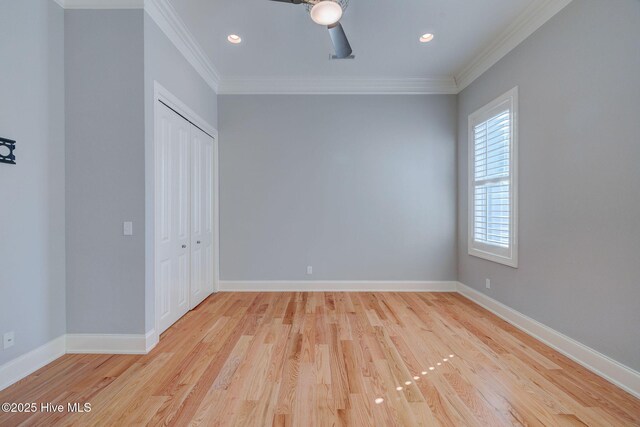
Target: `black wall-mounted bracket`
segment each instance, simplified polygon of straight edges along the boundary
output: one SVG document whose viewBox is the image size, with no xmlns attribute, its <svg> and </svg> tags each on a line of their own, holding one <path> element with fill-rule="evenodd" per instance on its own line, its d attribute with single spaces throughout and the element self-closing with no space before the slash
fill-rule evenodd
<svg viewBox="0 0 640 427">
<path fill-rule="evenodd" d="M 11 140 L 0 137 L 0 163 L 16 164 L 15 159 L 15 155 L 14 153 L 16 141 Z M 8 148 L 8 154 L 6 153 Z"/>
</svg>

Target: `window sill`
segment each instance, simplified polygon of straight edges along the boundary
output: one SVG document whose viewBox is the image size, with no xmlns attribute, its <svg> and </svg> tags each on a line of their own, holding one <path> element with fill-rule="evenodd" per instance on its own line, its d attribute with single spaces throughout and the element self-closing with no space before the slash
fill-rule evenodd
<svg viewBox="0 0 640 427">
<path fill-rule="evenodd" d="M 508 266 L 514 268 L 518 268 L 518 261 L 516 256 L 507 257 L 484 251 L 474 248 L 470 247 L 468 251 L 469 255 L 480 258 L 490 261 Z"/>
</svg>

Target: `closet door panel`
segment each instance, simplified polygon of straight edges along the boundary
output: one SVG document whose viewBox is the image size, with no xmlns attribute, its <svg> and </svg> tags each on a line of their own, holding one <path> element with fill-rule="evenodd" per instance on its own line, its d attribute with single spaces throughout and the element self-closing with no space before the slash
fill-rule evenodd
<svg viewBox="0 0 640 427">
<path fill-rule="evenodd" d="M 171 111 L 164 106 L 160 106 L 156 129 L 155 163 L 156 167 L 156 198 L 155 202 L 156 218 L 156 280 L 159 285 L 157 300 L 159 305 L 158 310 L 160 333 L 170 326 L 173 322 L 174 313 L 172 313 L 172 289 L 174 264 L 173 255 L 173 240 L 172 202 L 174 195 L 174 187 L 171 178 L 174 172 L 171 153 L 172 147 L 171 139 L 175 132 L 175 126 Z"/>
<path fill-rule="evenodd" d="M 174 182 L 176 194 L 176 202 L 173 207 L 176 213 L 176 227 L 177 233 L 176 237 L 177 245 L 175 245 L 177 262 L 174 291 L 175 310 L 177 315 L 176 321 L 189 311 L 190 267 L 189 268 L 190 246 L 190 171 L 191 166 L 190 143 L 191 124 L 176 114 L 175 118 L 177 125 L 177 136 L 173 160 L 176 164 L 176 178 Z"/>
<path fill-rule="evenodd" d="M 193 155 L 192 166 L 192 271 L 191 304 L 192 309 L 213 292 L 213 275 L 211 270 L 213 263 L 213 255 L 211 251 L 212 233 L 212 202 L 213 198 L 211 181 L 213 174 L 211 167 L 213 163 L 213 139 L 193 125 L 192 130 L 192 151 Z"/>
<path fill-rule="evenodd" d="M 203 191 L 205 203 L 203 205 L 203 236 L 204 258 L 206 261 L 204 267 L 205 284 L 204 289 L 207 295 L 211 294 L 214 290 L 214 260 L 216 255 L 214 246 L 215 242 L 214 235 L 214 194 L 215 190 L 214 151 L 214 139 L 208 136 L 205 140 L 203 149 L 204 153 L 203 160 Z"/>
<path fill-rule="evenodd" d="M 192 126 L 191 141 L 192 152 L 191 185 L 191 213 L 192 217 L 191 226 L 191 240 L 192 244 L 191 253 L 191 309 L 195 308 L 205 297 L 203 290 L 203 276 L 202 272 L 203 258 L 201 242 L 202 226 L 202 165 L 201 161 L 202 153 L 202 139 L 198 129 Z"/>
<path fill-rule="evenodd" d="M 156 280 L 159 285 L 157 298 L 159 314 L 159 334 L 164 331 L 188 311 L 189 273 L 188 267 L 190 231 L 189 221 L 190 161 L 190 124 L 165 106 L 160 104 L 156 132 L 156 199 L 155 203 L 156 215 Z"/>
</svg>

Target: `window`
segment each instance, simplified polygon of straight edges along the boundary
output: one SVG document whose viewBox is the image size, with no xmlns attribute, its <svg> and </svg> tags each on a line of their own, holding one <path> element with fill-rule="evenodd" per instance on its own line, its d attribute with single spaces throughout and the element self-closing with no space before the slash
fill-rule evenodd
<svg viewBox="0 0 640 427">
<path fill-rule="evenodd" d="M 517 88 L 515 88 L 469 116 L 469 213 L 468 254 L 517 268 Z"/>
</svg>

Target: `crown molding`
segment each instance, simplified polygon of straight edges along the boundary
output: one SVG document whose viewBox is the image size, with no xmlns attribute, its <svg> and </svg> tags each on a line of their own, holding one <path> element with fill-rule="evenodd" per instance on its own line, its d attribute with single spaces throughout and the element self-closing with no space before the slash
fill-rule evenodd
<svg viewBox="0 0 640 427">
<path fill-rule="evenodd" d="M 436 94 L 457 94 L 457 88 L 453 77 L 391 79 L 387 78 L 275 78 L 250 77 L 248 78 L 226 78 L 221 81 L 219 94 L 328 94 L 403 94 L 407 95 Z"/>
<path fill-rule="evenodd" d="M 186 26 L 175 10 L 167 0 L 144 0 L 144 9 L 169 39 L 212 89 L 217 92 L 220 82 L 220 74 Z"/>
<path fill-rule="evenodd" d="M 479 54 L 458 72 L 454 76 L 458 87 L 458 91 L 461 91 L 474 81 L 512 50 L 532 34 L 552 17 L 569 4 L 573 0 L 542 0 L 532 4 L 522 13 L 518 17 L 505 31 Z"/>
<path fill-rule="evenodd" d="M 479 77 L 573 0 L 539 0 L 530 6 L 497 38 L 464 67 L 452 76 L 417 78 L 278 78 L 254 77 L 222 79 L 219 72 L 171 5 L 168 0 L 53 0 L 66 9 L 144 9 L 169 39 L 212 89 L 219 94 L 392 94 L 418 95 L 427 94 L 457 94 Z"/>
<path fill-rule="evenodd" d="M 142 9 L 144 6 L 144 0 L 53 0 L 65 9 Z"/>
</svg>

